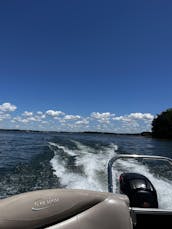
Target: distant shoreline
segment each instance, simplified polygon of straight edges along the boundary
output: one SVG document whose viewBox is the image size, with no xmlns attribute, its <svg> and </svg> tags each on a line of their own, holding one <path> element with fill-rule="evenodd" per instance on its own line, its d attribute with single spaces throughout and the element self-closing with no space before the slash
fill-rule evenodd
<svg viewBox="0 0 172 229">
<path fill-rule="evenodd" d="M 14 129 L 0 129 L 0 132 L 15 132 L 32 133 L 74 133 L 91 134 L 102 134 L 113 135 L 118 136 L 116 135 L 122 136 L 120 135 L 129 136 L 141 136 L 152 137 L 152 133 L 150 132 L 133 133 L 116 133 L 110 132 L 88 131 L 71 132 L 69 131 L 51 131 L 35 130 L 30 130 Z"/>
</svg>

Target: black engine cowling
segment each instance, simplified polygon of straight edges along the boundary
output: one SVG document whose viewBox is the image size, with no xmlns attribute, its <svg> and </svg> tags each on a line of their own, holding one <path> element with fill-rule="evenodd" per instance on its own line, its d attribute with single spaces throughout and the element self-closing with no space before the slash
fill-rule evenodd
<svg viewBox="0 0 172 229">
<path fill-rule="evenodd" d="M 132 207 L 151 208 L 158 208 L 158 204 L 157 195 L 156 191 L 154 187 L 148 178 L 140 174 L 136 173 L 124 173 L 120 175 L 120 192 L 128 196 L 130 201 L 130 206 Z"/>
</svg>

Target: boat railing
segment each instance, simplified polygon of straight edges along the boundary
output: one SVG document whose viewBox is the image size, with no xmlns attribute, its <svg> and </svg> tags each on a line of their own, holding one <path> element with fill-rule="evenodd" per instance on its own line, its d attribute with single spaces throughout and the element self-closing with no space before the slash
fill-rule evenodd
<svg viewBox="0 0 172 229">
<path fill-rule="evenodd" d="M 108 163 L 108 192 L 114 193 L 113 192 L 113 180 L 112 176 L 113 165 L 117 160 L 122 159 L 145 159 L 166 161 L 167 162 L 172 166 L 172 159 L 171 159 L 167 157 L 160 156 L 146 155 L 130 154 L 121 154 L 117 155 L 110 159 Z"/>
</svg>

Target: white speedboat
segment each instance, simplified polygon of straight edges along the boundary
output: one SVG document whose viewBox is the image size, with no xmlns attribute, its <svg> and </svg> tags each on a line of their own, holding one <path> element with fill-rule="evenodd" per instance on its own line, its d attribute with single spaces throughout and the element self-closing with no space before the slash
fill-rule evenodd
<svg viewBox="0 0 172 229">
<path fill-rule="evenodd" d="M 172 228 L 172 210 L 166 210 L 158 208 L 158 201 L 155 190 L 151 182 L 145 177 L 139 174 L 127 173 L 121 174 L 119 182 L 121 193 L 113 193 L 113 163 L 120 159 L 127 159 L 132 158 L 137 159 L 160 160 L 166 161 L 172 165 L 172 161 L 170 158 L 157 156 L 133 155 L 118 155 L 110 160 L 108 164 L 108 192 L 99 192 L 86 190 L 62 189 L 54 189 L 35 191 L 21 194 L 0 200 L 0 228 L 5 229 L 38 229 L 42 228 L 51 229 L 131 229 L 133 228 L 138 229 L 142 228 L 146 229 L 151 228 Z"/>
</svg>

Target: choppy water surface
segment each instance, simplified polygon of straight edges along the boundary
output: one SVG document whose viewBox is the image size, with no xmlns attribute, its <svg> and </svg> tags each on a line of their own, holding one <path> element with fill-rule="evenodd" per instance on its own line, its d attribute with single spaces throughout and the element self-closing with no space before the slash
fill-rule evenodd
<svg viewBox="0 0 172 229">
<path fill-rule="evenodd" d="M 0 197 L 4 198 L 15 194 L 33 190 L 52 188 L 75 188 L 102 191 L 107 191 L 107 162 L 114 156 L 121 153 L 128 154 L 142 154 L 166 156 L 172 158 L 172 141 L 163 140 L 159 140 L 138 136 L 120 136 L 105 134 L 51 133 L 38 133 L 14 132 L 2 131 L 0 135 Z M 172 168 L 163 163 L 158 163 L 153 161 L 149 162 L 145 161 L 121 160 L 114 165 L 113 176 L 114 174 L 114 189 L 118 193 L 118 177 L 123 171 L 138 172 L 148 177 L 156 188 L 158 195 L 159 204 L 161 208 L 172 208 Z"/>
</svg>

